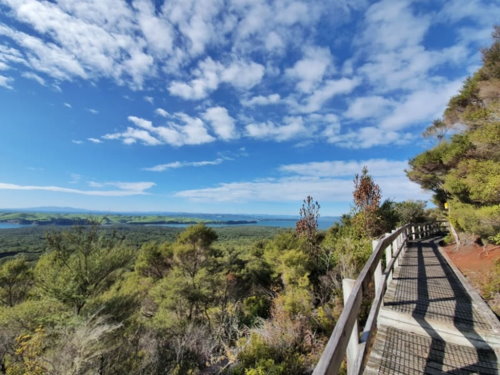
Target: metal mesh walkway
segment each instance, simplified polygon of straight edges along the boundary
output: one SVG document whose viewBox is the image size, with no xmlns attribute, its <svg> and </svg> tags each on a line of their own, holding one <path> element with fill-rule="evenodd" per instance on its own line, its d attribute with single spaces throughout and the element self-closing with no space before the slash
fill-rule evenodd
<svg viewBox="0 0 500 375">
<path fill-rule="evenodd" d="M 380 324 L 365 372 L 369 374 L 484 374 L 498 375 L 498 347 L 486 338 L 492 332 L 492 322 L 476 305 L 460 280 L 432 241 L 421 241 L 414 244 L 408 248 L 395 272 L 384 299 L 384 306 L 380 312 Z"/>
</svg>

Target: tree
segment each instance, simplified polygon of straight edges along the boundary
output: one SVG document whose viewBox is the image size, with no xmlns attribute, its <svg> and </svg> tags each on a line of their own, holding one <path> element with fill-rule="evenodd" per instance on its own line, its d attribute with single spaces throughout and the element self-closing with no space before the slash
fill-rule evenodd
<svg viewBox="0 0 500 375">
<path fill-rule="evenodd" d="M 299 213 L 300 217 L 296 224 L 296 233 L 300 236 L 302 236 L 306 238 L 311 251 L 315 254 L 316 242 L 316 236 L 318 227 L 318 223 L 319 213 L 320 206 L 318 202 L 314 200 L 312 196 L 307 196 L 303 203 Z"/>
<path fill-rule="evenodd" d="M 5 262 L 0 267 L 0 303 L 11 307 L 20 302 L 25 298 L 32 284 L 33 275 L 30 266 L 24 257 L 19 257 Z"/>
<path fill-rule="evenodd" d="M 443 121 L 441 119 L 437 119 L 433 121 L 432 125 L 431 125 L 424 131 L 423 136 L 427 138 L 428 137 L 433 137 L 435 136 L 438 140 L 440 143 L 445 138 L 446 134 L 449 129 L 448 125 Z"/>
<path fill-rule="evenodd" d="M 426 216 L 425 212 L 426 202 L 417 200 L 417 201 L 408 200 L 403 202 L 396 203 L 394 209 L 397 215 L 399 220 L 398 225 L 405 225 L 405 224 L 422 222 L 426 220 Z"/>
<path fill-rule="evenodd" d="M 107 238 L 100 234 L 96 225 L 89 228 L 77 227 L 70 231 L 56 232 L 52 233 L 47 236 L 49 252 L 40 258 L 35 268 L 35 278 L 41 293 L 56 299 L 73 307 L 76 314 L 80 314 L 82 309 L 91 297 L 95 296 L 110 286 L 116 273 L 130 263 L 133 254 L 131 249 L 125 246 L 122 239 L 112 236 Z"/>
<path fill-rule="evenodd" d="M 464 240 L 477 240 L 477 236 L 484 240 L 498 241 L 495 236 L 500 228 L 500 158 L 500 109 L 497 98 L 500 94 L 500 29 L 497 25 L 493 34 L 494 40 L 492 47 L 483 50 L 483 67 L 465 81 L 459 93 L 450 99 L 443 117 L 444 125 L 440 122 L 434 123 L 426 132 L 430 134 L 437 132 L 442 128 L 451 127 L 458 123 L 461 127 L 460 132 L 409 161 L 410 168 L 407 172 L 408 177 L 425 188 L 434 192 L 434 201 L 443 210 L 448 206 L 447 214 L 454 233 L 468 234 Z M 460 236 L 455 236 L 458 243 Z"/>
<path fill-rule="evenodd" d="M 378 213 L 381 197 L 381 191 L 379 186 L 375 183 L 373 179 L 368 173 L 367 166 L 363 167 L 361 175 L 357 174 L 354 180 L 354 188 L 353 195 L 355 207 L 355 213 L 354 222 L 365 235 L 372 237 L 376 235 L 380 232 L 380 218 Z"/>
</svg>

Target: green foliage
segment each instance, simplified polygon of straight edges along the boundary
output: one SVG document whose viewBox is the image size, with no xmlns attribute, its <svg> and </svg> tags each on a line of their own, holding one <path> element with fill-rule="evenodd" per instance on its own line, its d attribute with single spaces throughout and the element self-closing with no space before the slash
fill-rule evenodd
<svg viewBox="0 0 500 375">
<path fill-rule="evenodd" d="M 395 204 L 394 210 L 396 215 L 398 219 L 397 225 L 400 226 L 411 223 L 415 223 L 424 222 L 428 220 L 427 216 L 425 212 L 426 202 L 424 201 L 414 201 L 410 200 L 408 201 L 400 202 Z"/>
<path fill-rule="evenodd" d="M 44 239 L 48 226 L 0 231 L 0 246 L 5 243 L 4 251 L 11 249 L 41 251 L 41 256 L 8 259 L 0 263 L 0 294 L 3 301 L 8 288 L 18 291 L 0 309 L 0 353 L 9 374 L 40 372 L 53 375 L 101 373 L 112 374 L 195 374 L 224 368 L 230 361 L 229 374 L 306 374 L 315 362 L 341 311 L 341 298 L 337 287 L 342 275 L 354 277 L 370 253 L 370 239 L 354 225 L 350 216 L 326 233 L 315 231 L 313 252 L 310 239 L 291 230 L 251 227 L 210 229 L 201 223 L 185 229 L 142 227 L 84 227 L 67 230 L 55 229 Z"/>
<path fill-rule="evenodd" d="M 486 241 L 491 237 L 495 238 L 494 236 L 498 234 L 498 229 L 500 226 L 500 204 L 489 206 L 478 206 L 470 204 L 462 203 L 458 201 L 453 201 L 449 203 L 451 212 L 450 219 L 453 225 L 463 232 L 476 234 Z"/>
<path fill-rule="evenodd" d="M 106 238 L 98 233 L 97 227 L 86 228 L 80 227 L 67 232 L 56 232 L 48 235 L 47 240 L 51 251 L 40 258 L 35 267 L 35 280 L 41 294 L 53 298 L 74 308 L 78 315 L 89 299 L 102 292 L 110 286 L 117 272 L 122 269 L 133 260 L 131 249 L 124 246 L 120 241 Z"/>
<path fill-rule="evenodd" d="M 483 50 L 483 67 L 470 78 L 466 80 L 459 94 L 451 98 L 444 115 L 445 119 L 444 124 L 451 127 L 458 122 L 462 124 L 462 131 L 431 149 L 417 156 L 410 161 L 410 169 L 407 173 L 409 178 L 435 193 L 434 199 L 441 209 L 447 201 L 450 208 L 448 212 L 449 220 L 460 231 L 479 236 L 485 241 L 496 236 L 500 229 L 500 223 L 498 219 L 498 205 L 500 201 L 500 124 L 498 120 L 500 105 L 498 98 L 500 91 L 500 83 L 498 79 L 499 65 L 498 58 L 500 49 L 499 30 L 498 25 L 494 32 L 494 44 L 488 49 Z M 434 132 L 435 123 L 429 128 L 429 132 Z"/>
<path fill-rule="evenodd" d="M 162 243 L 150 242 L 146 242 L 140 249 L 135 264 L 135 270 L 143 276 L 159 279 L 163 277 L 172 266 L 171 260 L 173 255 L 173 251 L 171 245 L 167 242 Z"/>
<path fill-rule="evenodd" d="M 33 278 L 31 267 L 24 257 L 20 257 L 7 261 L 0 265 L 0 303 L 11 307 L 25 299 L 31 287 Z"/>
<path fill-rule="evenodd" d="M 482 79 L 500 79 L 500 26 L 496 25 L 492 34 L 494 41 L 493 45 L 489 48 L 483 50 L 483 66 L 480 70 L 480 72 Z"/>
<path fill-rule="evenodd" d="M 460 201 L 465 202 L 481 204 L 491 204 L 500 203 L 500 163 L 496 161 L 491 160 L 464 159 L 457 166 L 448 173 L 444 180 L 443 188 L 454 196 L 458 197 Z"/>
</svg>

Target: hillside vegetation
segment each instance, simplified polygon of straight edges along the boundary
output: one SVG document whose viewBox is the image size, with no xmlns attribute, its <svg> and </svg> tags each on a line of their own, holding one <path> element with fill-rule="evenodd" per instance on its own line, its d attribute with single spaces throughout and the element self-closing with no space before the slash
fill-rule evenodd
<svg viewBox="0 0 500 375">
<path fill-rule="evenodd" d="M 458 241 L 472 241 L 479 240 L 484 243 L 491 242 L 500 245 L 500 27 L 497 26 L 493 33 L 494 42 L 490 48 L 483 50 L 483 66 L 471 77 L 466 80 L 459 94 L 450 99 L 442 119 L 436 120 L 423 135 L 436 137 L 439 143 L 433 148 L 419 155 L 410 161 L 409 178 L 425 188 L 433 191 L 435 203 L 443 210 L 458 233 Z"/>
<path fill-rule="evenodd" d="M 424 218 L 423 202 L 381 203 L 381 191 L 365 169 L 354 181 L 354 210 L 326 231 L 319 231 L 317 225 L 320 205 L 309 196 L 304 202 L 296 230 L 280 230 L 271 238 L 243 237 L 247 228 L 236 237 L 200 224 L 140 244 L 131 240 L 118 231 L 103 230 L 98 226 L 84 226 L 66 230 L 51 231 L 45 236 L 43 250 L 30 260 L 23 255 L 0 261 L 0 370 L 9 375 L 162 374 L 295 375 L 311 373 L 342 310 L 341 280 L 345 277 L 355 277 L 371 253 L 371 239 L 396 225 Z"/>
<path fill-rule="evenodd" d="M 108 214 L 104 215 L 65 213 L 45 213 L 9 212 L 0 212 L 0 222 L 4 222 L 31 225 L 87 225 L 97 223 L 104 225 L 136 225 L 169 224 L 195 224 L 199 223 L 212 224 L 226 224 L 257 223 L 256 221 L 250 220 L 237 221 L 231 220 L 212 220 L 200 218 L 184 217 L 172 217 L 161 215 L 128 215 Z"/>
</svg>

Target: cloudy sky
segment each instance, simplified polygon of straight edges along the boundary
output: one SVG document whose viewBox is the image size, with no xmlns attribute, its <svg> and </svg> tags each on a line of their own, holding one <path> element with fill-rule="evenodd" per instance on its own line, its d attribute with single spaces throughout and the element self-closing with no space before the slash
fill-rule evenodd
<svg viewBox="0 0 500 375">
<path fill-rule="evenodd" d="M 385 199 L 424 199 L 429 196 L 405 178 L 407 160 L 433 144 L 420 136 L 426 125 L 441 114 L 450 96 L 456 93 L 465 77 L 480 66 L 480 48 L 490 45 L 490 34 L 500 10 L 498 1 L 464 0 L 375 1 L 353 0 L 51 0 L 0 0 L 0 208 L 47 206 L 63 206 L 122 211 L 161 211 L 296 214 L 305 195 L 313 195 L 322 205 L 322 215 L 337 215 L 349 210 L 353 177 L 365 164 L 381 187 Z"/>
</svg>

